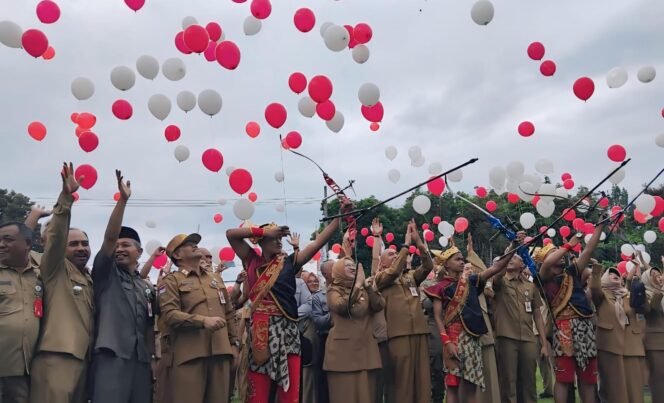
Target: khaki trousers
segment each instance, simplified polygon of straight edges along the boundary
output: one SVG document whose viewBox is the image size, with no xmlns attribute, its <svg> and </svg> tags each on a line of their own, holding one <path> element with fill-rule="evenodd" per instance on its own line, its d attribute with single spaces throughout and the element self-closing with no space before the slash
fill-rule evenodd
<svg viewBox="0 0 664 403">
<path fill-rule="evenodd" d="M 664 350 L 646 350 L 646 359 L 649 377 L 649 382 L 648 382 L 652 397 L 652 402 L 664 402 Z"/>
<path fill-rule="evenodd" d="M 30 381 L 28 375 L 18 376 L 0 377 L 0 403 L 28 403 L 29 399 L 29 385 Z"/>
<path fill-rule="evenodd" d="M 644 399 L 643 389 L 645 382 L 645 361 L 644 357 L 635 357 L 618 355 L 601 350 L 598 351 L 599 387 L 600 398 L 603 402 L 614 403 L 643 403 Z"/>
<path fill-rule="evenodd" d="M 506 403 L 537 403 L 536 378 L 536 373 L 538 354 L 536 341 L 529 342 L 516 340 L 505 337 L 496 337 L 496 350 L 498 359 L 501 364 L 501 372 L 499 372 L 501 400 Z M 517 383 L 521 386 L 517 389 Z"/>
<path fill-rule="evenodd" d="M 389 372 L 390 381 L 387 385 L 387 394 L 386 398 L 388 403 L 431 403 L 431 382 L 428 349 L 428 334 L 395 337 L 388 340 Z"/>
<path fill-rule="evenodd" d="M 340 372 L 328 371 L 327 374 L 329 390 L 329 399 L 330 403 L 372 402 L 375 399 L 376 383 L 379 370 L 362 370 L 364 371 L 344 372 Z M 301 402 L 306 402 L 306 399 Z"/>
<path fill-rule="evenodd" d="M 82 403 L 87 402 L 86 389 L 87 361 L 81 360 L 68 353 L 40 352 L 34 358 L 31 365 L 30 398 L 31 403 Z"/>
<path fill-rule="evenodd" d="M 230 398 L 230 373 L 233 359 L 231 355 L 220 355 L 216 356 L 199 358 L 191 360 L 179 365 L 174 365 L 171 369 L 171 380 L 174 403 L 219 403 L 228 402 Z"/>
<path fill-rule="evenodd" d="M 484 392 L 480 387 L 476 388 L 477 392 L 477 400 L 481 403 L 501 403 L 500 387 L 496 359 L 496 354 L 494 345 L 483 345 L 482 349 L 483 365 L 485 388 Z"/>
</svg>

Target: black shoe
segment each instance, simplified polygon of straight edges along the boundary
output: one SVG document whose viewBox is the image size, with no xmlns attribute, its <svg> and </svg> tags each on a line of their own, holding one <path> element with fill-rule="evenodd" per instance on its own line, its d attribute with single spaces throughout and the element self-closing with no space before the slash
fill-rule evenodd
<svg viewBox="0 0 664 403">
<path fill-rule="evenodd" d="M 543 399 L 548 398 L 552 398 L 554 397 L 553 394 L 546 392 L 542 392 L 539 396 L 539 398 Z"/>
</svg>

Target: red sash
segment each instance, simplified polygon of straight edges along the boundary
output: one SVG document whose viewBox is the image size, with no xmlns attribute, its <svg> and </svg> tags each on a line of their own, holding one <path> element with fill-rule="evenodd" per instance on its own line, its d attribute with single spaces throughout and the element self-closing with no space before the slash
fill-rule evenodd
<svg viewBox="0 0 664 403">
<path fill-rule="evenodd" d="M 445 310 L 444 319 L 444 323 L 445 327 L 449 326 L 460 314 L 466 302 L 468 295 L 469 289 L 467 280 L 462 276 L 458 280 L 455 292 L 453 296 L 448 303 Z"/>
</svg>

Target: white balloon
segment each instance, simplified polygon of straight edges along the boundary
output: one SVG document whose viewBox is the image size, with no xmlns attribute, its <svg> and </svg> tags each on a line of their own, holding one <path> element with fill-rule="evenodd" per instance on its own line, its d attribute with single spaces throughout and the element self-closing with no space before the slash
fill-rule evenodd
<svg viewBox="0 0 664 403">
<path fill-rule="evenodd" d="M 151 96 L 148 102 L 148 108 L 153 115 L 158 119 L 162 121 L 167 118 L 170 113 L 171 109 L 171 103 L 170 99 L 166 96 L 162 94 L 156 94 Z"/>
<path fill-rule="evenodd" d="M 627 263 L 626 261 L 626 266 L 625 266 L 628 273 L 632 271 L 635 267 L 635 264 L 633 262 L 629 261 Z"/>
<path fill-rule="evenodd" d="M 397 183 L 400 179 L 400 173 L 399 171 L 395 169 L 391 169 L 388 173 L 388 177 L 391 182 L 393 183 Z"/>
<path fill-rule="evenodd" d="M 182 28 L 182 30 L 184 30 L 189 27 L 189 26 L 198 24 L 198 22 L 196 18 L 192 16 L 188 16 L 184 17 L 181 24 Z"/>
<path fill-rule="evenodd" d="M 427 196 L 423 195 L 417 195 L 413 200 L 412 204 L 414 211 L 422 215 L 426 214 L 430 209 L 431 207 L 431 202 L 429 198 Z"/>
<path fill-rule="evenodd" d="M 548 175 L 553 173 L 554 169 L 553 164 L 550 160 L 546 159 L 541 159 L 536 162 L 535 167 L 536 171 L 544 175 Z"/>
<path fill-rule="evenodd" d="M 494 8 L 491 2 L 484 0 L 480 0 L 473 5 L 471 9 L 471 17 L 474 22 L 479 25 L 488 25 L 492 20 L 494 16 Z"/>
<path fill-rule="evenodd" d="M 502 167 L 497 166 L 490 169 L 489 176 L 490 182 L 495 184 L 498 185 L 498 184 L 503 185 L 506 179 L 506 170 Z"/>
<path fill-rule="evenodd" d="M 408 153 L 409 157 L 411 160 L 411 161 L 420 159 L 421 156 L 422 158 L 422 152 L 420 147 L 418 146 L 413 146 L 409 148 Z"/>
<path fill-rule="evenodd" d="M 235 167 L 233 166 L 227 166 L 226 170 L 225 171 L 226 175 L 228 176 L 232 175 L 231 174 L 235 169 Z"/>
<path fill-rule="evenodd" d="M 155 228 L 156 226 L 156 222 L 153 220 L 147 220 L 145 225 L 149 228 Z"/>
<path fill-rule="evenodd" d="M 654 67 L 652 66 L 645 66 L 638 70 L 637 75 L 638 80 L 642 82 L 643 83 L 648 83 L 654 80 L 656 76 L 656 71 Z"/>
<path fill-rule="evenodd" d="M 411 166 L 416 167 L 420 167 L 424 165 L 425 161 L 425 160 L 424 156 L 420 156 L 418 159 L 414 160 L 411 161 Z"/>
<path fill-rule="evenodd" d="M 198 103 L 199 107 L 203 112 L 211 117 L 215 115 L 221 110 L 222 106 L 222 99 L 220 95 L 214 90 L 210 89 L 206 89 L 199 94 L 198 99 Z"/>
<path fill-rule="evenodd" d="M 224 198 L 219 198 L 217 202 L 218 202 L 218 204 L 223 206 L 227 204 L 227 200 Z"/>
<path fill-rule="evenodd" d="M 634 247 L 635 249 L 635 250 L 643 252 L 647 251 L 646 250 L 645 245 L 641 244 L 639 244 Z"/>
<path fill-rule="evenodd" d="M 308 95 L 298 101 L 298 109 L 301 114 L 305 117 L 312 118 L 315 114 L 316 104 Z"/>
<path fill-rule="evenodd" d="M 438 240 L 439 243 L 442 248 L 446 248 L 448 245 L 449 241 L 447 237 L 443 236 L 440 236 Z"/>
<path fill-rule="evenodd" d="M 452 182 L 459 182 L 462 180 L 463 176 L 463 171 L 460 169 L 459 169 L 447 175 L 447 179 L 451 181 Z"/>
<path fill-rule="evenodd" d="M 147 79 L 153 80 L 158 75 L 159 71 L 159 63 L 157 59 L 152 56 L 148 55 L 143 55 L 138 58 L 136 64 L 136 69 L 140 75 Z"/>
<path fill-rule="evenodd" d="M 241 220 L 246 220 L 250 219 L 253 215 L 255 210 L 253 203 L 246 199 L 240 198 L 235 202 L 233 207 L 233 211 L 236 217 Z"/>
<path fill-rule="evenodd" d="M 116 66 L 111 72 L 110 79 L 113 86 L 120 90 L 125 91 L 130 89 L 134 86 L 135 82 L 135 74 L 133 70 L 126 66 Z"/>
<path fill-rule="evenodd" d="M 506 168 L 507 176 L 512 179 L 520 179 L 523 175 L 525 171 L 525 169 L 524 164 L 520 161 L 513 161 L 508 164 Z"/>
<path fill-rule="evenodd" d="M 628 78 L 628 73 L 624 68 L 620 67 L 615 67 L 608 72 L 606 79 L 607 84 L 609 88 L 619 88 L 627 82 Z"/>
<path fill-rule="evenodd" d="M 325 31 L 329 28 L 334 25 L 333 23 L 329 22 L 325 22 L 321 25 L 320 30 L 320 35 L 323 39 L 324 37 Z"/>
<path fill-rule="evenodd" d="M 365 83 L 359 88 L 358 93 L 358 97 L 362 105 L 369 107 L 376 105 L 379 101 L 380 97 L 380 91 L 377 85 L 370 83 Z"/>
<path fill-rule="evenodd" d="M 644 193 L 637 198 L 635 202 L 635 206 L 640 212 L 647 215 L 653 211 L 655 207 L 656 203 L 655 198 L 651 195 Z"/>
<path fill-rule="evenodd" d="M 88 99 L 94 95 L 95 89 L 93 82 L 89 79 L 84 77 L 78 77 L 72 81 L 71 86 L 71 91 L 75 98 L 79 100 L 84 100 Z"/>
<path fill-rule="evenodd" d="M 649 264 L 651 260 L 651 256 L 647 252 L 643 251 L 641 252 L 641 256 L 645 264 Z"/>
<path fill-rule="evenodd" d="M 390 160 L 394 160 L 396 157 L 398 152 L 396 147 L 394 146 L 389 146 L 385 148 L 385 154 L 386 158 Z"/>
<path fill-rule="evenodd" d="M 189 91 L 181 91 L 177 96 L 176 100 L 178 107 L 186 113 L 192 110 L 196 105 L 196 95 Z"/>
<path fill-rule="evenodd" d="M 593 234 L 586 234 L 584 237 L 584 242 L 587 244 L 592 237 Z"/>
<path fill-rule="evenodd" d="M 334 25 L 325 30 L 324 35 L 324 41 L 327 48 L 335 52 L 339 52 L 345 49 L 348 45 L 350 40 L 350 36 L 348 32 L 345 27 L 336 25 Z"/>
<path fill-rule="evenodd" d="M 609 176 L 609 180 L 612 184 L 616 185 L 623 181 L 626 173 L 624 168 L 622 168 L 617 171 L 610 177 Z"/>
<path fill-rule="evenodd" d="M 148 255 L 152 255 L 162 244 L 157 240 L 153 239 L 149 241 L 148 241 L 145 246 L 145 250 Z"/>
<path fill-rule="evenodd" d="M 551 184 L 547 184 L 545 183 L 540 186 L 538 193 L 540 196 L 542 201 L 550 202 L 553 201 L 553 197 L 555 194 L 556 190 L 555 185 Z"/>
<path fill-rule="evenodd" d="M 21 27 L 17 24 L 12 21 L 0 21 L 0 42 L 6 46 L 18 49 L 22 47 L 22 39 L 23 31 Z"/>
<path fill-rule="evenodd" d="M 555 194 L 560 197 L 567 198 L 569 197 L 567 190 L 562 187 L 560 187 L 556 189 Z"/>
<path fill-rule="evenodd" d="M 536 206 L 536 209 L 539 214 L 544 218 L 546 218 L 550 217 L 553 213 L 555 209 L 555 204 L 553 201 L 549 201 L 539 200 L 539 201 Z"/>
<path fill-rule="evenodd" d="M 274 175 L 274 179 L 278 182 L 283 182 L 284 178 L 284 173 L 281 171 L 277 171 Z"/>
<path fill-rule="evenodd" d="M 534 195 L 537 190 L 537 186 L 530 182 L 521 182 L 518 186 L 516 190 L 516 194 L 525 202 L 529 202 L 533 199 Z"/>
<path fill-rule="evenodd" d="M 182 79 L 186 74 L 186 67 L 183 61 L 179 58 L 170 58 L 165 60 L 162 66 L 162 72 L 167 79 L 173 81 L 178 81 Z"/>
<path fill-rule="evenodd" d="M 549 228 L 547 231 L 547 235 L 550 237 L 554 237 L 556 234 L 556 230 L 553 228 Z"/>
<path fill-rule="evenodd" d="M 341 111 L 337 110 L 336 109 L 335 114 L 331 120 L 325 122 L 325 123 L 328 128 L 329 129 L 335 133 L 337 133 L 342 130 L 345 120 L 344 116 Z"/>
<path fill-rule="evenodd" d="M 183 145 L 179 145 L 175 148 L 174 153 L 174 155 L 176 159 L 180 162 L 182 162 L 188 159 L 190 155 L 190 151 L 189 151 L 188 147 L 187 147 Z"/>
<path fill-rule="evenodd" d="M 660 147 L 663 147 L 664 149 L 664 132 L 658 134 L 655 139 L 655 144 Z"/>
<path fill-rule="evenodd" d="M 262 27 L 262 21 L 258 19 L 253 16 L 254 15 L 250 15 L 245 18 L 243 25 L 243 29 L 246 36 L 252 36 L 258 33 Z"/>
<path fill-rule="evenodd" d="M 606 234 L 605 232 L 601 232 L 600 237 L 600 241 L 604 241 L 606 238 Z"/>
<path fill-rule="evenodd" d="M 536 220 L 535 216 L 531 213 L 529 212 L 525 212 L 527 213 L 523 213 L 520 217 L 520 222 L 521 226 L 525 229 L 529 229 L 530 228 L 535 224 Z"/>
<path fill-rule="evenodd" d="M 455 232 L 454 226 L 453 225 L 446 221 L 441 221 L 438 225 L 438 230 L 443 236 L 448 238 L 452 236 Z"/>
<path fill-rule="evenodd" d="M 646 243 L 651 244 L 655 242 L 657 238 L 657 236 L 655 232 L 651 230 L 649 230 L 644 233 L 644 239 Z"/>
<path fill-rule="evenodd" d="M 443 169 L 441 164 L 438 162 L 433 162 L 429 164 L 428 171 L 430 175 L 437 175 L 441 173 L 442 173 Z"/>
<path fill-rule="evenodd" d="M 627 256 L 629 256 L 635 253 L 635 251 L 633 247 L 629 244 L 622 244 L 620 250 L 621 248 L 621 253 Z"/>
<path fill-rule="evenodd" d="M 370 51 L 369 48 L 365 45 L 364 44 L 360 44 L 355 46 L 352 50 L 352 57 L 355 62 L 359 64 L 362 64 L 369 60 L 370 55 Z"/>
<path fill-rule="evenodd" d="M 521 181 L 524 182 L 529 182 L 534 185 L 536 189 L 540 189 L 539 188 L 544 182 L 543 180 L 539 175 L 535 174 L 526 174 L 521 177 Z"/>
</svg>

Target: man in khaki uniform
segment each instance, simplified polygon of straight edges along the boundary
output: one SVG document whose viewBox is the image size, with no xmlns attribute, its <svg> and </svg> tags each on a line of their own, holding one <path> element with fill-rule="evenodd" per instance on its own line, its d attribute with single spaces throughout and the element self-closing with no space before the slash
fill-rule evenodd
<svg viewBox="0 0 664 403">
<path fill-rule="evenodd" d="M 29 368 L 37 341 L 42 313 L 42 295 L 43 291 L 38 268 L 29 258 L 32 244 L 32 231 L 20 222 L 8 222 L 0 225 L 0 403 L 27 403 L 29 399 Z"/>
<path fill-rule="evenodd" d="M 70 229 L 71 209 L 73 201 L 72 193 L 78 189 L 79 185 L 74 178 L 73 165 L 63 166 L 63 189 L 53 210 L 53 217 L 47 230 L 47 241 L 41 261 L 40 270 L 44 286 L 44 315 L 41 328 L 41 335 L 36 355 L 32 363 L 31 388 L 31 401 L 35 403 L 76 403 L 86 401 L 85 388 L 90 349 L 93 337 L 93 283 L 86 267 L 91 254 L 87 234 L 77 229 Z"/>
<path fill-rule="evenodd" d="M 413 219 L 409 225 L 404 246 L 393 264 L 376 275 L 376 285 L 386 300 L 386 314 L 389 360 L 390 381 L 388 385 L 387 402 L 430 403 L 431 387 L 428 346 L 429 329 L 417 289 L 434 267 L 428 250 L 420 238 Z M 422 265 L 415 270 L 404 271 L 408 249 L 411 239 L 415 242 L 422 260 Z"/>
<path fill-rule="evenodd" d="M 545 331 L 540 309 L 542 302 L 540 295 L 534 284 L 524 279 L 521 274 L 524 264 L 520 257 L 515 255 L 508 264 L 506 273 L 497 275 L 493 282 L 494 298 L 494 312 L 497 356 L 501 366 L 499 377 L 502 402 L 517 403 L 515 402 L 533 403 L 537 402 L 536 373 L 538 355 L 536 339 L 533 329 L 533 320 L 536 324 L 540 340 L 543 346 L 539 353 L 544 356 L 548 356 L 548 344 L 545 337 Z"/>
<path fill-rule="evenodd" d="M 174 237 L 167 246 L 166 250 L 169 258 L 181 269 L 164 278 L 164 284 L 159 288 L 162 314 L 170 332 L 170 344 L 173 356 L 173 364 L 171 371 L 173 390 L 173 398 L 174 402 L 205 403 L 228 402 L 230 395 L 230 372 L 234 357 L 238 357 L 239 342 L 234 323 L 234 309 L 225 286 L 219 274 L 206 271 L 200 268 L 201 253 L 197 246 L 201 239 L 199 234 L 181 234 Z"/>
</svg>

